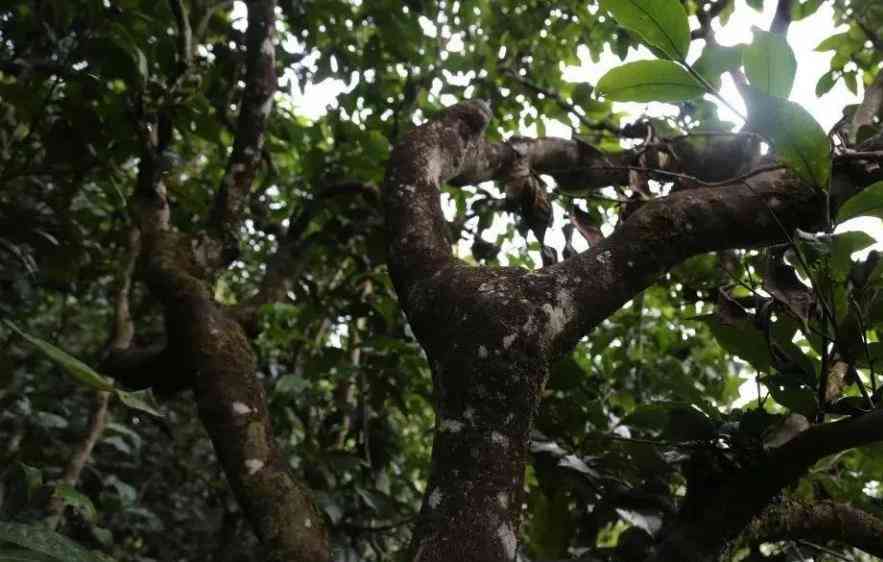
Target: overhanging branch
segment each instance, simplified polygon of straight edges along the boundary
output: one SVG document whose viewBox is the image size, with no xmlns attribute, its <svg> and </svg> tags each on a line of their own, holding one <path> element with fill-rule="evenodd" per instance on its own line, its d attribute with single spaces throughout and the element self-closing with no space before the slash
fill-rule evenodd
<svg viewBox="0 0 883 562">
<path fill-rule="evenodd" d="M 770 507 L 752 522 L 746 531 L 745 538 L 750 543 L 772 542 L 781 540 L 810 539 L 817 541 L 837 541 L 860 549 L 883 559 L 883 521 L 867 512 L 847 504 L 828 500 L 809 502 L 793 500 L 786 500 Z"/>
</svg>

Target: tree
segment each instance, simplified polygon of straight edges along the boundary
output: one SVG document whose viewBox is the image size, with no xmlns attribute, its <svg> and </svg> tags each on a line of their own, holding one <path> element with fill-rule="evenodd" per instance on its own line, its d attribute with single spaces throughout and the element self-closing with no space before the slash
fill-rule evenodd
<svg viewBox="0 0 883 562">
<path fill-rule="evenodd" d="M 0 540 L 52 559 L 120 559 L 509 561 L 514 560 L 770 560 L 883 553 L 879 481 L 883 433 L 876 372 L 882 271 L 876 251 L 854 260 L 874 239 L 834 227 L 855 216 L 878 216 L 883 194 L 881 35 L 883 12 L 873 1 L 830 5 L 848 31 L 830 36 L 818 48 L 837 51 L 816 89 L 820 96 L 840 81 L 864 96 L 829 133 L 789 97 L 797 62 L 785 36 L 792 22 L 813 15 L 821 3 L 779 0 L 769 31 L 756 30 L 751 45 L 719 46 L 713 28 L 733 15 L 733 1 L 607 0 L 600 2 L 285 2 L 251 0 L 246 12 L 232 2 L 83 2 L 0 5 L 0 35 L 10 54 L 0 61 L 0 95 L 6 104 L 0 161 L 0 234 L 6 339 L 13 348 L 0 428 L 6 438 Z M 579 45 L 597 58 L 606 44 L 621 58 L 640 44 L 653 54 L 576 85 L 562 80 L 559 63 L 575 63 Z M 279 87 L 309 88 L 329 76 L 349 81 L 336 106 L 311 122 Z M 722 74 L 731 75 L 748 109 L 739 128 L 717 116 Z M 624 121 L 613 101 L 660 101 L 678 105 L 679 116 Z M 740 408 L 732 406 L 747 372 L 756 380 L 758 396 Z M 552 118 L 572 126 L 570 140 L 544 135 Z M 545 237 L 563 233 L 563 260 Z M 536 137 L 506 136 L 534 124 Z M 506 197 L 493 196 L 484 182 L 500 184 Z M 61 380 L 46 356 L 73 377 Z"/>
</svg>

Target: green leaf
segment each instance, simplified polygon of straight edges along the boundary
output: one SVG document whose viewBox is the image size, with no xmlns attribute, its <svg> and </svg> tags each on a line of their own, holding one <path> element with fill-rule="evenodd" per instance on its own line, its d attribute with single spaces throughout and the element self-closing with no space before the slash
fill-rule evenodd
<svg viewBox="0 0 883 562">
<path fill-rule="evenodd" d="M 776 373 L 760 379 L 768 388 L 775 401 L 793 412 L 799 413 L 810 419 L 814 417 L 818 407 L 815 391 L 797 377 L 793 377 L 787 374 Z"/>
<path fill-rule="evenodd" d="M 750 364 L 758 371 L 769 371 L 771 366 L 769 349 L 764 335 L 747 319 L 734 320 L 725 323 L 716 314 L 701 316 L 695 319 L 706 323 L 717 341 L 724 350 L 742 359 Z"/>
<path fill-rule="evenodd" d="M 834 76 L 830 71 L 821 77 L 818 81 L 816 85 L 815 91 L 816 97 L 820 97 L 829 92 L 835 84 Z"/>
<path fill-rule="evenodd" d="M 132 392 L 117 389 L 115 392 L 119 398 L 127 407 L 145 412 L 156 417 L 163 417 L 163 415 L 158 409 L 155 398 L 150 390 L 144 390 Z"/>
<path fill-rule="evenodd" d="M 626 425 L 651 429 L 663 429 L 661 436 L 669 440 L 677 442 L 711 439 L 716 433 L 716 424 L 712 419 L 695 406 L 685 402 L 659 402 L 639 406 L 623 420 Z"/>
<path fill-rule="evenodd" d="M 839 47 L 852 41 L 848 32 L 844 32 L 830 36 L 823 40 L 814 50 L 818 52 L 822 52 L 832 50 L 838 50 Z"/>
<path fill-rule="evenodd" d="M 97 512 L 90 498 L 78 491 L 72 486 L 68 484 L 60 484 L 55 487 L 53 496 L 60 498 L 65 506 L 73 507 L 76 510 L 89 522 L 94 522 L 97 517 Z"/>
<path fill-rule="evenodd" d="M 754 37 L 752 44 L 743 49 L 742 60 L 746 74 L 752 86 L 768 95 L 787 98 L 791 92 L 797 67 L 797 61 L 791 48 L 782 34 L 771 33 L 760 29 L 753 29 Z"/>
<path fill-rule="evenodd" d="M 49 556 L 55 559 L 67 562 L 102 562 L 103 558 L 94 555 L 76 543 L 44 526 L 14 523 L 0 522 L 0 541 L 5 541 Z"/>
<path fill-rule="evenodd" d="M 753 88 L 749 88 L 747 97 L 750 123 L 752 128 L 770 140 L 779 159 L 790 168 L 803 180 L 816 188 L 826 190 L 830 178 L 832 162 L 830 142 L 826 133 L 818 123 L 806 110 L 796 103 L 773 96 L 769 96 Z"/>
<path fill-rule="evenodd" d="M 686 11 L 679 0 L 600 0 L 601 9 L 609 11 L 620 25 L 638 34 L 644 42 L 660 51 L 673 60 L 682 61 L 686 59 L 691 37 Z"/>
<path fill-rule="evenodd" d="M 816 13 L 823 1 L 824 0 L 802 0 L 799 2 L 793 2 L 791 9 L 791 20 L 794 22 L 802 20 Z"/>
<path fill-rule="evenodd" d="M 718 90 L 721 85 L 721 75 L 725 72 L 737 69 L 741 66 L 744 46 L 740 45 L 728 47 L 712 44 L 707 44 L 704 49 L 698 60 L 692 65 L 694 70 L 700 74 L 708 82 Z"/>
<path fill-rule="evenodd" d="M 704 87 L 682 67 L 670 61 L 656 60 L 654 61 L 640 61 L 626 64 L 612 69 L 599 80 L 596 87 L 597 91 L 609 100 L 643 102 L 655 101 L 666 102 L 677 102 L 700 97 L 705 93 Z"/>
<path fill-rule="evenodd" d="M 0 548 L 0 561 L 5 562 L 52 562 L 56 560 L 55 558 L 29 550 Z"/>
<path fill-rule="evenodd" d="M 30 335 L 22 331 L 11 321 L 3 320 L 8 326 L 58 364 L 77 382 L 81 385 L 99 390 L 113 390 L 114 386 L 113 382 L 95 371 L 89 366 L 57 347 L 39 338 Z"/>
<path fill-rule="evenodd" d="M 876 240 L 866 233 L 859 231 L 850 231 L 835 235 L 832 240 L 831 245 L 831 267 L 832 273 L 845 280 L 852 265 L 851 255 L 856 252 L 860 251 L 874 244 Z"/>
<path fill-rule="evenodd" d="M 141 78 L 143 82 L 146 82 L 149 76 L 149 68 L 147 59 L 143 52 L 140 48 L 134 47 L 136 57 L 138 73 Z"/>
<path fill-rule="evenodd" d="M 870 216 L 879 218 L 883 218 L 883 181 L 879 181 L 866 188 L 846 201 L 840 208 L 837 213 L 837 222 L 841 223 L 853 218 L 860 216 Z"/>
</svg>

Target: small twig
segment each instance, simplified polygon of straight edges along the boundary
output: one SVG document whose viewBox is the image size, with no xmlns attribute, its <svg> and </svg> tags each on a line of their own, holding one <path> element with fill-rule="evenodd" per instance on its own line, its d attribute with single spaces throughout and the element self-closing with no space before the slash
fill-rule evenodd
<svg viewBox="0 0 883 562">
<path fill-rule="evenodd" d="M 344 523 L 344 527 L 350 530 L 372 533 L 384 532 L 396 529 L 405 525 L 412 523 L 417 519 L 418 515 L 412 515 L 394 523 L 384 525 L 376 526 L 359 525 L 351 523 Z"/>
<path fill-rule="evenodd" d="M 707 182 L 690 175 L 668 171 L 656 168 L 651 168 L 636 166 L 593 166 L 586 168 L 591 170 L 624 171 L 634 171 L 655 174 L 681 180 L 692 182 L 704 187 L 718 187 L 738 182 L 744 182 L 744 180 L 759 174 L 783 168 L 784 166 L 780 164 L 773 164 L 759 167 L 739 176 L 725 180 L 714 182 Z"/>
<path fill-rule="evenodd" d="M 834 557 L 840 560 L 843 560 L 847 562 L 854 562 L 854 559 L 848 558 L 837 552 L 827 548 L 804 539 L 797 539 L 797 543 Z"/>
<path fill-rule="evenodd" d="M 883 151 L 849 151 L 837 155 L 837 159 L 856 160 L 866 160 L 883 161 Z"/>
<path fill-rule="evenodd" d="M 575 116 L 584 127 L 593 130 L 605 130 L 617 135 L 622 135 L 623 130 L 606 122 L 594 122 L 589 120 L 583 115 L 579 111 L 577 107 L 565 99 L 559 93 L 540 86 L 520 76 L 512 68 L 507 68 L 504 72 L 508 76 L 520 84 L 536 93 L 541 94 L 554 100 L 564 109 Z"/>
<path fill-rule="evenodd" d="M 874 362 L 870 352 L 864 320 L 862 316 L 861 310 L 854 296 L 853 295 L 852 302 L 856 309 L 856 319 L 860 331 L 864 352 L 868 362 L 869 374 L 872 386 L 872 392 L 876 393 L 877 389 L 876 377 L 874 369 Z"/>
</svg>

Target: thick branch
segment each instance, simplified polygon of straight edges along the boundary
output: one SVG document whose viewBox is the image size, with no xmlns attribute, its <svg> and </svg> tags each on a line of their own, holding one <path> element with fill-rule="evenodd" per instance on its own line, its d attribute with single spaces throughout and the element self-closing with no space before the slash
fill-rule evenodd
<svg viewBox="0 0 883 562">
<path fill-rule="evenodd" d="M 869 513 L 846 504 L 829 500 L 817 501 L 810 503 L 793 500 L 786 500 L 769 508 L 760 516 L 753 521 L 746 532 L 745 538 L 752 543 L 758 543 L 803 538 L 818 541 L 834 540 L 860 549 L 870 554 L 883 558 L 883 521 Z"/>
<path fill-rule="evenodd" d="M 691 256 L 711 251 L 766 245 L 784 240 L 798 225 L 810 231 L 822 219 L 823 203 L 817 195 L 785 170 L 776 170 L 752 177 L 739 184 L 683 191 L 649 202 L 636 212 L 609 237 L 586 252 L 547 269 L 549 273 L 558 277 L 580 280 L 572 287 L 576 321 L 563 330 L 557 348 L 565 349 L 657 279 L 659 275 Z"/>
</svg>

